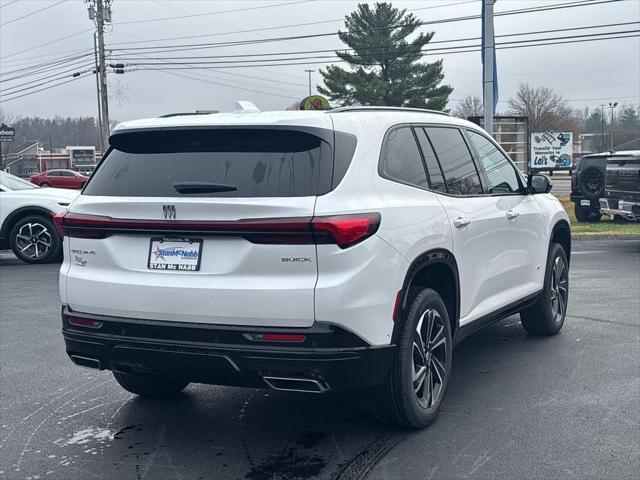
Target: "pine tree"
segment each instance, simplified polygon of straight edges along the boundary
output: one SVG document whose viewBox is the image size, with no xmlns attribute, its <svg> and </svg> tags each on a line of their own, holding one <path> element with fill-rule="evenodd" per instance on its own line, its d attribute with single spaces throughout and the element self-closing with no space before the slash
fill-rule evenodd
<svg viewBox="0 0 640 480">
<path fill-rule="evenodd" d="M 344 105 L 402 106 L 443 110 L 453 89 L 450 85 L 440 85 L 444 77 L 441 60 L 432 63 L 420 62 L 425 47 L 433 37 L 434 32 L 420 33 L 412 40 L 407 39 L 420 25 L 420 20 L 404 9 L 400 10 L 387 3 L 376 3 L 372 8 L 367 4 L 360 4 L 356 11 L 346 16 L 345 24 L 346 30 L 338 32 L 339 37 L 351 50 L 336 51 L 336 55 L 350 65 L 353 70 L 346 70 L 336 66 L 329 66 L 321 72 L 326 87 L 319 86 L 319 91 L 333 100 Z"/>
</svg>

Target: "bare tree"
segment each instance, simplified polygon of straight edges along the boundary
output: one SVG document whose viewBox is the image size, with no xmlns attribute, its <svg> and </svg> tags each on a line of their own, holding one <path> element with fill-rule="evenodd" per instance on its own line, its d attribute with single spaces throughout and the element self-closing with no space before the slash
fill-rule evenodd
<svg viewBox="0 0 640 480">
<path fill-rule="evenodd" d="M 533 87 L 528 84 L 520 84 L 517 92 L 514 98 L 509 99 L 508 103 L 509 114 L 527 116 L 529 124 L 529 130 L 535 132 L 571 128 L 575 125 L 573 118 L 571 109 L 564 100 L 562 96 L 556 93 L 550 87 Z"/>
<path fill-rule="evenodd" d="M 462 101 L 456 104 L 452 110 L 452 113 L 454 116 L 466 119 L 473 116 L 483 116 L 483 107 L 482 100 L 477 96 L 467 95 Z"/>
<path fill-rule="evenodd" d="M 299 110 L 300 108 L 300 103 L 299 101 L 295 101 L 284 110 L 290 111 L 293 110 Z"/>
</svg>

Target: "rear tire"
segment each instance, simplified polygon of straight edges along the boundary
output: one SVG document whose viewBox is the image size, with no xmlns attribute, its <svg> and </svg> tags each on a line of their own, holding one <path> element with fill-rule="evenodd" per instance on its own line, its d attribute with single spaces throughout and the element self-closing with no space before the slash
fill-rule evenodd
<svg viewBox="0 0 640 480">
<path fill-rule="evenodd" d="M 542 335 L 556 335 L 562 327 L 566 316 L 569 290 L 568 264 L 566 254 L 563 247 L 557 243 L 553 243 L 550 249 L 547 261 L 543 291 L 533 305 L 520 312 L 521 322 L 526 331 L 531 334 Z"/>
<path fill-rule="evenodd" d="M 576 218 L 579 222 L 597 222 L 601 220 L 602 215 L 599 210 L 591 207 L 580 206 L 577 202 L 574 207 L 574 210 Z"/>
<path fill-rule="evenodd" d="M 189 382 L 185 380 L 166 378 L 157 376 L 138 374 L 132 374 L 114 371 L 113 374 L 116 380 L 125 390 L 138 395 L 147 397 L 166 398 L 178 395 L 182 390 L 188 386 Z"/>
<path fill-rule="evenodd" d="M 431 289 L 413 289 L 409 292 L 408 307 L 400 320 L 395 357 L 387 378 L 383 384 L 371 389 L 371 402 L 374 413 L 382 421 L 406 428 L 415 429 L 424 428 L 436 420 L 446 391 L 451 371 L 452 351 L 452 337 L 448 314 L 444 302 L 438 293 Z"/>
</svg>

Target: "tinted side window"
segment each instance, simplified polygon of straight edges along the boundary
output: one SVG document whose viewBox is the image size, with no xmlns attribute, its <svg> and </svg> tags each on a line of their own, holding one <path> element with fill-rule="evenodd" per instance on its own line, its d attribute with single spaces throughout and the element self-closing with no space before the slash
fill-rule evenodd
<svg viewBox="0 0 640 480">
<path fill-rule="evenodd" d="M 318 136 L 301 131 L 266 129 L 220 129 L 175 130 L 121 133 L 112 137 L 112 149 L 96 170 L 83 193 L 87 195 L 169 197 L 192 195 L 215 197 L 287 197 L 310 196 L 326 193 L 326 186 L 331 184 L 332 156 L 331 146 Z M 213 191 L 202 193 L 187 193 L 178 191 L 181 184 L 199 182 L 232 187 L 236 190 Z"/>
<path fill-rule="evenodd" d="M 381 162 L 383 172 L 388 176 L 399 181 L 422 187 L 427 187 L 427 182 L 426 175 L 419 151 L 413 134 L 410 127 L 402 127 L 390 131 L 386 138 L 382 149 Z"/>
<path fill-rule="evenodd" d="M 60 173 L 61 176 L 70 177 L 75 177 L 75 176 L 72 172 L 62 171 Z"/>
<path fill-rule="evenodd" d="M 416 128 L 415 130 L 425 161 L 427 168 L 430 184 L 432 190 L 446 192 L 446 187 L 441 168 L 436 157 L 432 147 L 423 129 L 421 128 Z"/>
<path fill-rule="evenodd" d="M 472 131 L 468 131 L 471 142 L 477 151 L 481 166 L 486 174 L 489 188 L 489 193 L 513 193 L 520 191 L 520 185 L 517 174 L 514 168 L 504 155 L 498 149 L 493 143 L 483 136 Z"/>
<path fill-rule="evenodd" d="M 57 176 L 61 176 L 61 173 L 58 171 L 54 171 L 47 173 L 46 177 L 47 176 L 50 177 Z"/>
<path fill-rule="evenodd" d="M 480 179 L 470 152 L 465 142 L 461 132 L 455 128 L 437 127 L 427 127 L 426 131 L 433 146 L 442 167 L 448 192 L 452 194 L 461 195 L 471 195 L 483 193 Z"/>
</svg>

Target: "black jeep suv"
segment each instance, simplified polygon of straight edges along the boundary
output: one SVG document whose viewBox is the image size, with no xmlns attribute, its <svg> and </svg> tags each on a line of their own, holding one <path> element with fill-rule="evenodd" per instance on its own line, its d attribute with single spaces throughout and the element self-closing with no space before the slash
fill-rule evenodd
<svg viewBox="0 0 640 480">
<path fill-rule="evenodd" d="M 618 216 L 633 221 L 640 221 L 640 151 L 623 151 L 610 154 L 606 161 L 606 173 L 605 177 L 606 193 L 600 200 L 601 212 L 606 215 Z"/>
<path fill-rule="evenodd" d="M 571 190 L 570 199 L 574 202 L 575 215 L 577 220 L 581 222 L 595 222 L 599 221 L 602 215 L 600 211 L 600 198 L 605 197 L 605 174 L 606 162 L 610 153 L 600 153 L 583 156 L 580 160 L 571 178 Z"/>
</svg>

